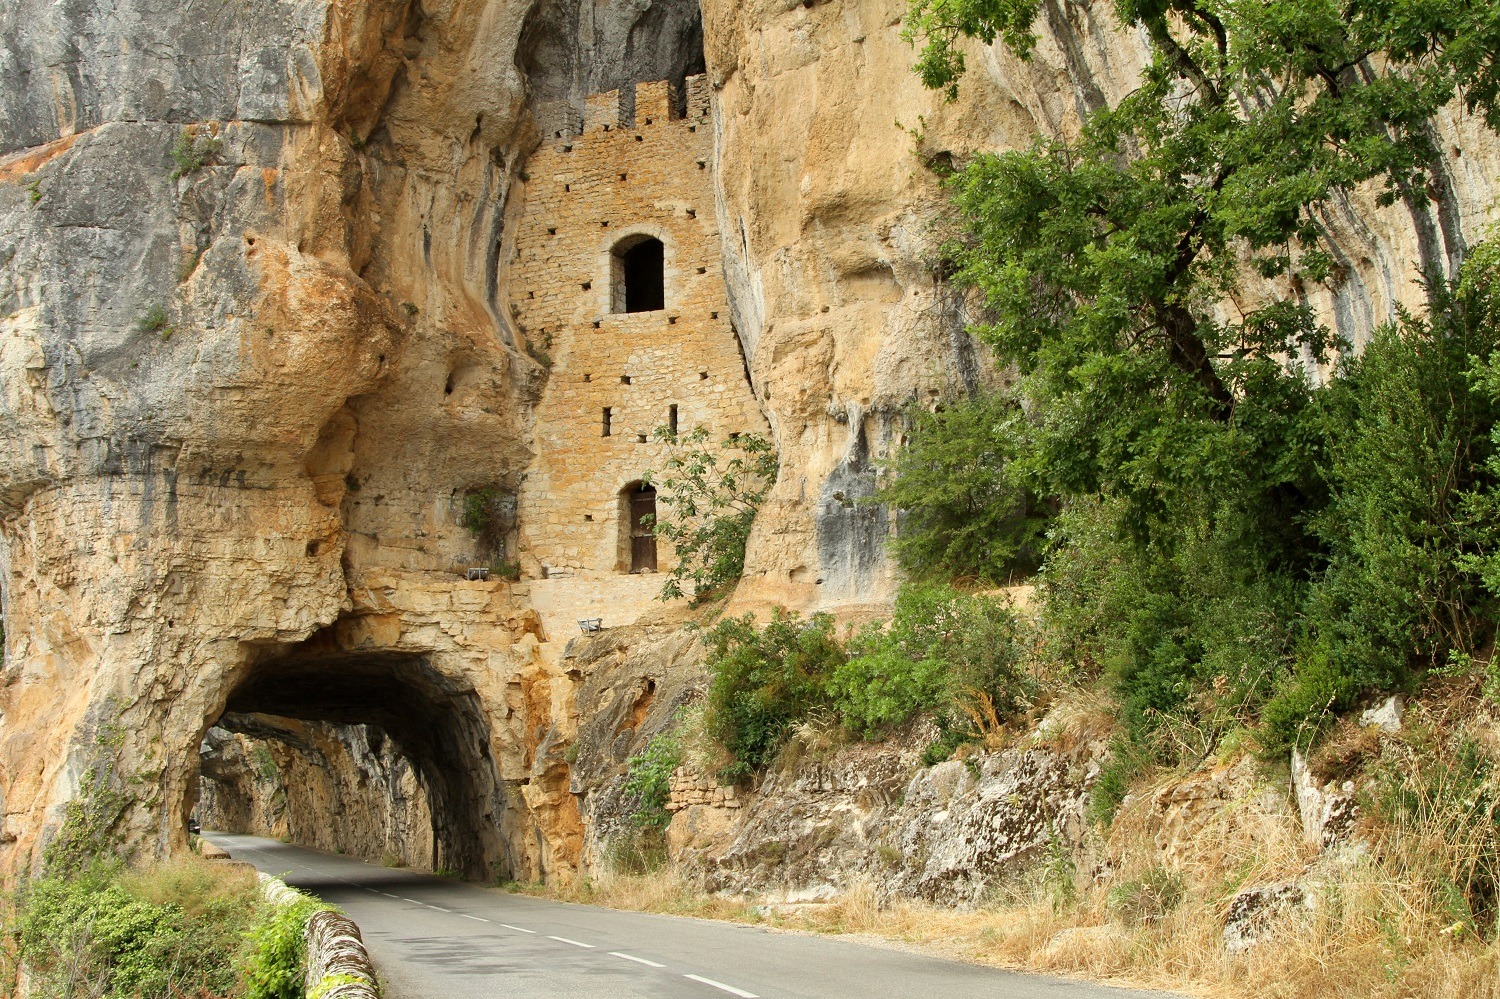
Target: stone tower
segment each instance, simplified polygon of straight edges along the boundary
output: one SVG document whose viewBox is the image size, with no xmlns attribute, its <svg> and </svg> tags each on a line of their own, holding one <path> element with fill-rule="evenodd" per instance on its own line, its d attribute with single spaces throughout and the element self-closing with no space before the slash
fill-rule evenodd
<svg viewBox="0 0 1500 999">
<path fill-rule="evenodd" d="M 623 624 L 648 607 L 674 557 L 640 526 L 641 515 L 653 509 L 654 490 L 641 484 L 647 470 L 664 470 L 668 448 L 652 436 L 657 427 L 670 426 L 685 434 L 702 425 L 716 442 L 734 433 L 766 431 L 730 321 L 714 209 L 707 85 L 702 77 L 689 77 L 682 96 L 663 82 L 640 84 L 630 114 L 617 91 L 589 97 L 582 126 L 566 107 L 551 113 L 548 136 L 526 164 L 523 213 L 515 236 L 511 312 L 534 353 L 545 352 L 551 370 L 533 425 L 536 455 L 520 491 L 521 560 L 529 575 L 545 578 L 532 586 L 540 610 L 557 603 L 558 616 L 603 617 L 607 624 Z M 673 97 L 685 96 L 686 115 L 675 113 Z"/>
</svg>

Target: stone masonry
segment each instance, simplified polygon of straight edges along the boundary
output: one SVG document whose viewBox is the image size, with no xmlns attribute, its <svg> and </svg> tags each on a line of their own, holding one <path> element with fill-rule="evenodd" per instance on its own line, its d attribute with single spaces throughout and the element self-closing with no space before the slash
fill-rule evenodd
<svg viewBox="0 0 1500 999">
<path fill-rule="evenodd" d="M 734 433 L 765 432 L 766 426 L 745 375 L 744 361 L 730 320 L 714 206 L 708 87 L 702 76 L 686 80 L 686 117 L 674 115 L 668 82 L 638 84 L 633 116 L 625 113 L 619 91 L 589 97 L 580 135 L 576 118 L 565 107 L 543 117 L 550 134 L 525 166 L 522 216 L 516 233 L 511 292 L 511 314 L 535 356 L 545 354 L 551 372 L 535 417 L 536 456 L 522 486 L 519 503 L 522 565 L 528 574 L 603 579 L 630 571 L 628 503 L 624 494 L 650 470 L 663 471 L 669 448 L 652 437 L 675 409 L 680 433 L 703 425 L 717 442 Z M 663 243 L 665 309 L 627 314 L 620 300 L 618 248 L 646 236 Z M 658 568 L 671 568 L 672 553 L 661 544 Z M 609 435 L 604 434 L 604 410 L 609 412 Z"/>
</svg>

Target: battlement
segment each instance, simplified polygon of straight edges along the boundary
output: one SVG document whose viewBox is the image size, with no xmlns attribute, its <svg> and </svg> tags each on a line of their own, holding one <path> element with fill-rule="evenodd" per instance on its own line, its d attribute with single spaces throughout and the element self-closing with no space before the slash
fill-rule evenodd
<svg viewBox="0 0 1500 999">
<path fill-rule="evenodd" d="M 536 117 L 540 129 L 546 137 L 557 139 L 574 137 L 588 132 L 645 127 L 671 121 L 697 122 L 707 117 L 710 110 L 710 89 L 706 77 L 702 74 L 686 77 L 682 94 L 668 81 L 638 82 L 632 91 L 617 90 L 586 96 L 583 114 L 566 101 L 549 102 L 538 109 Z M 679 117 L 674 110 L 679 105 L 685 106 L 685 114 Z"/>
</svg>

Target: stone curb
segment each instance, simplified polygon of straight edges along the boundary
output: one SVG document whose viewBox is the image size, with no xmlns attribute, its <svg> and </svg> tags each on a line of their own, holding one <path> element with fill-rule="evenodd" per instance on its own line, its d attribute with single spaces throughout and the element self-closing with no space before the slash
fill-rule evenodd
<svg viewBox="0 0 1500 999">
<path fill-rule="evenodd" d="M 309 999 L 380 999 L 376 975 L 356 924 L 345 915 L 331 910 L 320 910 L 310 917 L 305 928 L 306 958 L 305 992 Z M 262 894 L 273 905 L 284 906 L 293 904 L 305 896 L 277 878 L 259 872 Z M 320 988 L 330 978 L 333 982 Z"/>
</svg>

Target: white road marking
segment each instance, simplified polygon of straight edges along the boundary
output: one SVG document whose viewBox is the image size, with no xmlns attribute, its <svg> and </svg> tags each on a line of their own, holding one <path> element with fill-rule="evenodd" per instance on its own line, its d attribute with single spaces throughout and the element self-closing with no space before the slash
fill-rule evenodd
<svg viewBox="0 0 1500 999">
<path fill-rule="evenodd" d="M 391 898 L 400 898 L 396 895 L 391 893 L 380 892 L 380 894 L 384 895 Z"/>
<path fill-rule="evenodd" d="M 662 968 L 666 965 L 654 961 L 621 952 L 610 952 L 611 956 L 614 956 L 654 968 Z"/>
<path fill-rule="evenodd" d="M 549 936 L 548 938 L 561 942 L 582 948 L 593 949 L 594 945 L 558 936 Z"/>
<path fill-rule="evenodd" d="M 458 914 L 463 918 L 468 918 L 475 921 L 485 922 L 486 923 L 490 922 L 488 919 L 468 914 L 460 913 Z"/>
<path fill-rule="evenodd" d="M 758 999 L 756 994 L 704 977 L 693 974 L 688 974 L 684 977 L 716 988 L 744 999 Z"/>
<path fill-rule="evenodd" d="M 537 931 L 524 928 L 508 924 L 501 923 L 500 926 L 520 932 L 530 934 L 535 934 Z"/>
<path fill-rule="evenodd" d="M 402 897 L 402 900 L 408 902 L 412 904 L 422 905 L 425 904 L 418 901 L 418 900 Z"/>
<path fill-rule="evenodd" d="M 430 908 L 436 911 L 447 913 L 451 911 L 441 907 L 435 905 L 425 904 Z"/>
</svg>

